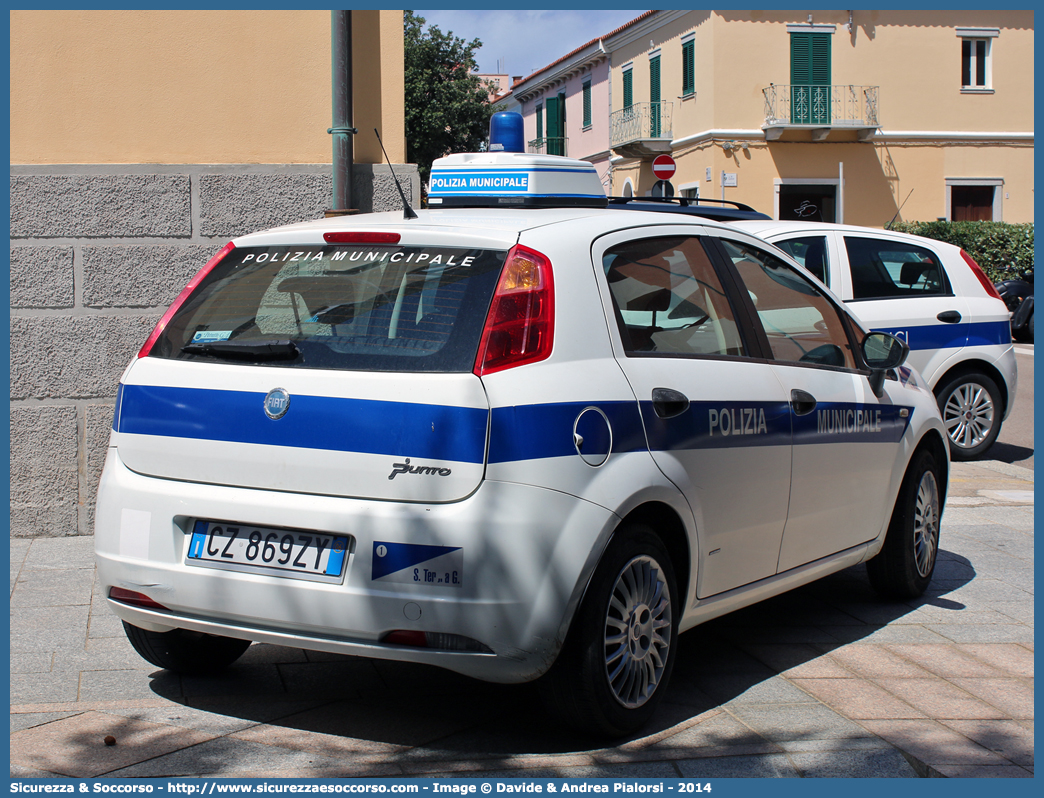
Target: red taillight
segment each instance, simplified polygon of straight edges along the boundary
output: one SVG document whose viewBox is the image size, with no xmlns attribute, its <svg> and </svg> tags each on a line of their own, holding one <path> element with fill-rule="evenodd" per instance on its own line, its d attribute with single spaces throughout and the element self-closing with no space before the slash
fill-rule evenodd
<svg viewBox="0 0 1044 798">
<path fill-rule="evenodd" d="M 990 296 L 998 299 L 1002 299 L 996 288 L 978 264 L 965 250 L 961 249 L 960 254 L 969 266 L 972 272 L 976 277 Z"/>
<path fill-rule="evenodd" d="M 148 609 L 156 609 L 169 612 L 169 608 L 165 607 L 144 594 L 117 587 L 111 587 L 109 591 L 109 598 L 122 603 Z"/>
<path fill-rule="evenodd" d="M 386 644 L 407 646 L 418 648 L 427 648 L 427 638 L 426 633 L 422 631 L 404 630 L 397 630 L 388 633 L 381 641 Z"/>
<path fill-rule="evenodd" d="M 508 253 L 486 321 L 473 373 L 481 376 L 517 366 L 546 359 L 552 351 L 554 327 L 554 295 L 551 262 L 545 255 L 521 245 L 516 245 Z"/>
<path fill-rule="evenodd" d="M 398 233 L 386 232 L 329 232 L 324 234 L 324 240 L 328 243 L 351 243 L 374 244 L 398 244 L 402 236 Z"/>
<path fill-rule="evenodd" d="M 147 340 L 138 352 L 138 359 L 148 356 L 153 346 L 160 336 L 171 319 L 207 274 L 231 252 L 235 249 L 234 244 L 230 241 L 215 255 L 205 265 L 191 280 L 178 296 L 160 320 Z"/>
</svg>

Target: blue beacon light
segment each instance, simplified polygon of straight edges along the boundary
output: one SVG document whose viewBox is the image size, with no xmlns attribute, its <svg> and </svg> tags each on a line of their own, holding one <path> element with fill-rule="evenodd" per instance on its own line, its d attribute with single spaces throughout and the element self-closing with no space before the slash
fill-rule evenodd
<svg viewBox="0 0 1044 798">
<path fill-rule="evenodd" d="M 489 130 L 490 152 L 503 152 L 524 153 L 525 149 L 524 140 L 523 117 L 518 112 L 498 112 L 491 116 Z"/>
</svg>

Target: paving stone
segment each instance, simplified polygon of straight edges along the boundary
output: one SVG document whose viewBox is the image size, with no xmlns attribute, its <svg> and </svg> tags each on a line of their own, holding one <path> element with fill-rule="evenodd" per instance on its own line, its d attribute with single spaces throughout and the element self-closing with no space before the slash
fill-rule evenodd
<svg viewBox="0 0 1044 798">
<path fill-rule="evenodd" d="M 889 646 L 869 643 L 847 645 L 831 652 L 830 657 L 855 674 L 866 677 L 890 677 L 905 678 L 930 676 L 929 672 L 910 661 L 894 653 Z"/>
<path fill-rule="evenodd" d="M 671 758 L 682 758 L 697 755 L 713 755 L 717 752 L 735 751 L 740 748 L 747 748 L 749 753 L 760 753 L 775 752 L 779 750 L 779 746 L 758 734 L 727 712 L 723 712 L 702 722 L 665 737 L 652 745 L 642 746 L 642 750 L 649 752 L 671 752 Z M 704 749 L 708 754 L 697 754 L 698 749 Z"/>
<path fill-rule="evenodd" d="M 897 749 L 886 749 L 855 751 L 846 751 L 844 757 L 838 757 L 836 752 L 798 752 L 789 754 L 789 759 L 792 764 L 804 778 L 916 778 L 918 774 L 913 767 Z"/>
<path fill-rule="evenodd" d="M 991 665 L 998 670 L 1012 675 L 1032 678 L 1034 674 L 1034 659 L 1032 650 L 1017 644 L 967 644 L 960 647 L 961 651 Z"/>
<path fill-rule="evenodd" d="M 74 702 L 78 699 L 79 673 L 75 672 L 25 673 L 12 673 L 10 677 L 10 696 L 11 704 L 23 705 L 32 704 Z"/>
<path fill-rule="evenodd" d="M 749 679 L 739 676 L 732 677 L 723 675 L 706 680 L 701 687 L 708 695 L 726 705 L 745 704 L 794 704 L 809 703 L 815 701 L 808 694 L 794 687 L 792 683 L 782 677 L 776 676 L 751 684 Z"/>
<path fill-rule="evenodd" d="M 86 605 L 91 603 L 94 574 L 93 568 L 75 569 L 25 569 L 19 577 L 11 598 L 11 607 L 52 607 Z"/>
<path fill-rule="evenodd" d="M 795 684 L 845 717 L 858 720 L 868 718 L 924 718 L 925 714 L 897 698 L 871 681 L 855 678 L 849 679 L 795 679 Z"/>
<path fill-rule="evenodd" d="M 12 607 L 11 618 L 11 651 L 52 650 L 59 646 L 82 646 L 85 638 L 86 622 L 89 610 L 89 606 L 62 606 L 58 607 Z"/>
<path fill-rule="evenodd" d="M 1022 624 L 999 625 L 981 624 L 951 625 L 932 625 L 929 629 L 940 636 L 960 644 L 977 643 L 1032 642 L 1034 629 Z"/>
<path fill-rule="evenodd" d="M 1034 737 L 1032 729 L 1027 729 L 1015 721 L 991 720 L 948 720 L 943 724 L 950 728 L 1017 765 L 1029 767 L 1034 766 Z"/>
<path fill-rule="evenodd" d="M 994 679 L 988 678 L 955 678 L 951 681 L 957 686 L 999 710 L 1011 718 L 1028 719 L 1034 716 L 1034 692 L 1032 680 L 1009 678 Z"/>
<path fill-rule="evenodd" d="M 892 694 L 925 713 L 928 717 L 940 719 L 994 719 L 1007 717 L 1002 711 L 976 698 L 952 684 L 939 679 L 878 679 L 877 683 Z"/>
<path fill-rule="evenodd" d="M 736 705 L 729 709 L 732 714 L 759 734 L 774 742 L 808 739 L 825 739 L 864 736 L 863 729 L 857 724 L 843 717 L 824 705 L 816 703 L 791 706 L 763 707 Z"/>
<path fill-rule="evenodd" d="M 11 713 L 11 732 L 31 728 L 69 717 L 79 713 L 73 711 L 65 712 L 45 712 L 23 713 Z"/>
<path fill-rule="evenodd" d="M 832 659 L 826 656 L 817 648 L 807 644 L 797 643 L 793 644 L 763 644 L 747 646 L 745 650 L 774 671 L 790 677 L 829 677 L 833 676 L 842 677 L 851 675 Z"/>
<path fill-rule="evenodd" d="M 642 763 L 631 763 L 624 765 L 608 765 L 604 764 L 560 767 L 553 770 L 561 778 L 583 778 L 587 779 L 600 778 L 639 778 L 650 779 L 677 778 L 678 772 L 670 763 L 648 762 Z"/>
<path fill-rule="evenodd" d="M 861 722 L 866 729 L 883 738 L 899 749 L 936 768 L 942 765 L 963 764 L 994 765 L 1010 765 L 1007 759 L 937 721 L 888 719 L 884 720 L 866 720 Z"/>
<path fill-rule="evenodd" d="M 30 569 L 63 570 L 94 567 L 94 536 L 71 536 L 59 538 L 40 538 L 33 541 L 25 561 L 25 566 Z"/>
<path fill-rule="evenodd" d="M 1000 671 L 981 660 L 964 653 L 960 648 L 950 645 L 929 644 L 925 645 L 913 645 L 895 644 L 887 648 L 896 655 L 917 664 L 921 673 L 912 675 L 928 676 L 928 672 L 944 677 L 985 677 L 1002 675 Z M 880 674 L 884 676 L 894 675 L 899 676 L 904 674 Z"/>
<path fill-rule="evenodd" d="M 86 702 L 109 701 L 152 698 L 156 697 L 152 682 L 143 670 L 94 670 L 80 672 L 80 685 L 79 700 Z M 176 678 L 171 675 L 166 678 Z"/>
<path fill-rule="evenodd" d="M 353 759 L 378 760 L 409 750 L 408 746 L 350 737 L 312 732 L 293 727 L 268 724 L 259 724 L 235 732 L 231 736 L 237 739 L 298 751 L 315 753 L 330 757 L 345 756 Z"/>
<path fill-rule="evenodd" d="M 208 739 L 208 735 L 182 728 L 149 723 L 99 712 L 87 712 L 47 724 L 15 732 L 11 736 L 11 762 L 20 766 L 35 768 L 77 778 L 92 778 L 118 770 L 134 763 L 153 758 L 180 749 L 188 748 Z M 104 739 L 108 734 L 116 738 L 116 745 L 105 746 Z"/>
<path fill-rule="evenodd" d="M 92 639 L 105 638 L 125 638 L 126 634 L 121 619 L 106 608 L 95 603 L 89 618 L 88 637 Z"/>
<path fill-rule="evenodd" d="M 1013 765 L 939 765 L 934 769 L 943 776 L 949 778 L 960 778 L 964 779 L 973 778 L 1034 778 L 1033 771 Z"/>
<path fill-rule="evenodd" d="M 54 652 L 41 652 L 12 653 L 10 659 L 10 673 L 47 673 L 51 671 L 54 659 Z"/>
<path fill-rule="evenodd" d="M 191 746 L 179 745 L 170 753 L 162 752 L 147 760 L 141 757 L 119 769 L 105 771 L 108 776 L 126 778 L 184 777 L 212 777 L 237 778 L 252 777 L 261 772 L 286 771 L 308 772 L 318 769 L 350 775 L 351 765 L 333 757 L 272 746 L 226 736 L 200 742 Z M 194 735 L 205 739 L 202 733 L 180 729 L 179 735 Z"/>
<path fill-rule="evenodd" d="M 722 757 L 677 761 L 676 765 L 683 778 L 705 779 L 728 778 L 787 778 L 801 776 L 793 766 L 786 755 L 780 754 L 773 755 Z"/>
</svg>

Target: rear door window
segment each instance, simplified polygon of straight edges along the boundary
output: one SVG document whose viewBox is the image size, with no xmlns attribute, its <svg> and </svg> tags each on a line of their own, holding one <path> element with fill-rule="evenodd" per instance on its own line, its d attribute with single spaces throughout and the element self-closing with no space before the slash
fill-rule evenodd
<svg viewBox="0 0 1044 798">
<path fill-rule="evenodd" d="M 168 325 L 151 354 L 166 358 L 249 362 L 283 367 L 410 372 L 471 372 L 485 319 L 506 252 L 440 247 L 328 245 L 237 248 L 210 273 Z"/>
<path fill-rule="evenodd" d="M 777 246 L 788 254 L 826 285 L 830 286 L 827 265 L 827 242 L 825 236 L 809 236 L 774 242 Z"/>
<path fill-rule="evenodd" d="M 934 296 L 946 295 L 950 292 L 939 260 L 931 250 L 902 242 L 845 235 L 844 240 L 850 266 L 854 300 Z"/>
<path fill-rule="evenodd" d="M 619 321 L 624 348 L 628 355 L 687 355 L 742 356 L 747 354 L 730 302 L 699 238 L 673 236 L 639 239 L 612 246 L 603 254 L 603 266 Z"/>
</svg>

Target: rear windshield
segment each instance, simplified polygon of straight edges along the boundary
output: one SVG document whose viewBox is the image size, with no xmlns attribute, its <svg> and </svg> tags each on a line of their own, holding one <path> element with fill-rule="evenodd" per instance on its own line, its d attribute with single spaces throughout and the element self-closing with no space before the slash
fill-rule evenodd
<svg viewBox="0 0 1044 798">
<path fill-rule="evenodd" d="M 239 362 L 286 367 L 378 371 L 471 372 L 487 312 L 506 252 L 438 247 L 329 245 L 237 248 L 211 271 L 169 323 L 150 355 L 167 358 Z"/>
</svg>

